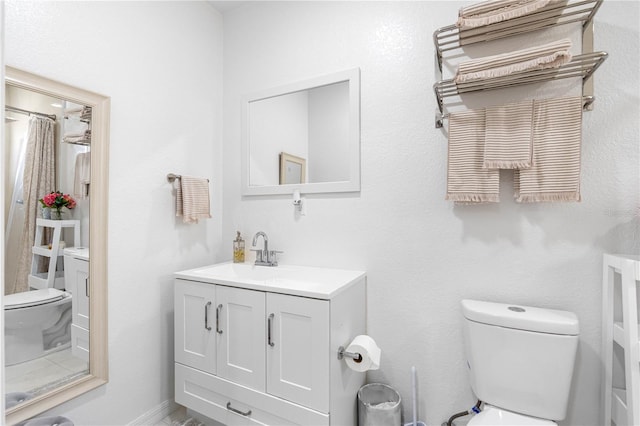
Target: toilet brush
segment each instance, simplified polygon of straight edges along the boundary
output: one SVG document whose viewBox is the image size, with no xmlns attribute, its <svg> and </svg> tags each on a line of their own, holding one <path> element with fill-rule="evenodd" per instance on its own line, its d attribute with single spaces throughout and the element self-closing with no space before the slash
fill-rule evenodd
<svg viewBox="0 0 640 426">
<path fill-rule="evenodd" d="M 417 387 L 416 380 L 416 370 L 415 366 L 412 366 L 411 373 L 412 371 L 412 400 L 413 408 L 412 406 L 413 420 L 413 426 L 417 426 L 417 395 L 416 385 Z"/>
<path fill-rule="evenodd" d="M 412 423 L 405 423 L 405 426 L 427 426 L 424 422 L 417 420 L 417 376 L 416 367 L 412 366 L 411 370 L 412 378 Z"/>
</svg>

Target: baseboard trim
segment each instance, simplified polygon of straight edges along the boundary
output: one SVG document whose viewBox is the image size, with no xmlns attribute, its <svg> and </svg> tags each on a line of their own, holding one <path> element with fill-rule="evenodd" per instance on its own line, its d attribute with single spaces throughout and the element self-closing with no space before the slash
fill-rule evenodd
<svg viewBox="0 0 640 426">
<path fill-rule="evenodd" d="M 153 425 L 159 423 L 166 417 L 174 411 L 178 409 L 180 406 L 172 400 L 166 400 L 159 405 L 143 414 L 128 424 L 127 426 L 144 426 Z"/>
</svg>

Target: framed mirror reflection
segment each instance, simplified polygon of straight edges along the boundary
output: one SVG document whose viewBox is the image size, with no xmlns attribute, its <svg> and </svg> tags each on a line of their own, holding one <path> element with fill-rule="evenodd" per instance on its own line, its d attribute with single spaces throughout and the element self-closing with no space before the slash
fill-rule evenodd
<svg viewBox="0 0 640 426">
<path fill-rule="evenodd" d="M 352 192 L 360 190 L 360 69 L 351 69 L 256 92 L 245 96 L 243 100 L 242 129 L 242 195 L 289 194 L 296 190 L 306 193 Z M 283 153 L 289 157 L 283 161 Z"/>
<path fill-rule="evenodd" d="M 107 382 L 107 227 L 109 98 L 104 96 L 13 68 L 5 69 L 4 156 L 5 261 L 4 294 L 5 408 L 9 425 L 28 418 Z"/>
</svg>

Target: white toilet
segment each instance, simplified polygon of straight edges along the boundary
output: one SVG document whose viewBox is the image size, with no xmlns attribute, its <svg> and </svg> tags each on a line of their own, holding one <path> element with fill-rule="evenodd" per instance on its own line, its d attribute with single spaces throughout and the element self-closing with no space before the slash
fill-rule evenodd
<svg viewBox="0 0 640 426">
<path fill-rule="evenodd" d="M 468 426 L 531 425 L 556 425 L 555 421 L 565 419 L 579 336 L 579 323 L 576 315 L 570 312 L 515 305 L 469 300 L 462 300 L 465 347 L 472 389 L 477 398 L 485 403 L 483 410 L 469 421 Z"/>
<path fill-rule="evenodd" d="M 45 353 L 43 332 L 56 324 L 64 312 L 71 307 L 72 294 L 53 288 L 47 288 L 39 290 L 33 290 L 4 296 L 5 332 L 5 365 L 12 365 L 40 357 Z"/>
</svg>

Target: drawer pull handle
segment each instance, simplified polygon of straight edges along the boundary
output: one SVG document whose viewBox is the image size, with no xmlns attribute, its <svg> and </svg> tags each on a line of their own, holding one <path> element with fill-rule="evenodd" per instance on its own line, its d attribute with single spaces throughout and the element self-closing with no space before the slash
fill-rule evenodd
<svg viewBox="0 0 640 426">
<path fill-rule="evenodd" d="M 222 334 L 223 332 L 219 327 L 219 322 L 220 312 L 223 307 L 223 305 L 221 304 L 219 304 L 216 309 L 216 331 L 218 334 Z"/>
<path fill-rule="evenodd" d="M 238 414 L 246 417 L 251 415 L 252 411 L 250 410 L 249 410 L 245 412 L 238 410 L 232 407 L 231 406 L 231 402 L 227 402 L 226 407 L 228 410 Z"/>
<path fill-rule="evenodd" d="M 271 313 L 268 318 L 268 331 L 267 329 L 268 335 L 268 345 L 272 347 L 276 346 L 275 345 L 272 339 L 272 331 L 274 315 L 275 314 Z"/>
<path fill-rule="evenodd" d="M 213 303 L 210 301 L 205 305 L 204 311 L 205 310 L 204 320 L 205 322 L 205 329 L 209 331 L 212 329 L 208 324 L 208 310 L 209 306 Z"/>
</svg>

